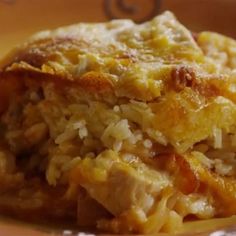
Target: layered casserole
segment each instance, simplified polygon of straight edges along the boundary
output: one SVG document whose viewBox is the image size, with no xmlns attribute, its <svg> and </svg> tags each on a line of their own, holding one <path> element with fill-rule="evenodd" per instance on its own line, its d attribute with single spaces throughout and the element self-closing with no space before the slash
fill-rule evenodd
<svg viewBox="0 0 236 236">
<path fill-rule="evenodd" d="M 226 223 L 235 222 L 236 205 L 236 43 L 233 39 L 211 32 L 193 33 L 180 24 L 171 12 L 166 12 L 148 22 L 138 25 L 129 20 L 116 20 L 106 23 L 88 24 L 82 23 L 36 34 L 27 42 L 15 49 L 0 62 L 0 213 L 25 219 L 66 221 L 82 227 L 113 233 L 140 233 L 144 234 L 162 232 L 178 233 L 191 228 L 192 222 L 207 222 L 212 224 L 220 218 Z"/>
</svg>

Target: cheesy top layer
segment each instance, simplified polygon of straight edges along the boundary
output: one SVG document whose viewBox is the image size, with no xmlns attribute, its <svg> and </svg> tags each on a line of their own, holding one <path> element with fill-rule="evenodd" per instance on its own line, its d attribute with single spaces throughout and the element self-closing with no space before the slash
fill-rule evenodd
<svg viewBox="0 0 236 236">
<path fill-rule="evenodd" d="M 89 24 L 80 24 L 59 28 L 55 30 L 41 32 L 33 36 L 28 42 L 21 46 L 4 60 L 2 64 L 8 70 L 34 70 L 43 73 L 57 75 L 70 80 L 75 81 L 88 90 L 94 91 L 111 89 L 119 97 L 126 97 L 146 101 L 150 101 L 162 95 L 173 83 L 170 79 L 173 68 L 180 68 L 182 65 L 187 68 L 193 68 L 202 78 L 207 73 L 215 72 L 217 69 L 216 65 L 208 60 L 201 49 L 197 44 L 190 32 L 176 20 L 172 13 L 166 12 L 149 22 L 138 25 L 129 20 L 115 20 L 107 23 Z"/>
</svg>

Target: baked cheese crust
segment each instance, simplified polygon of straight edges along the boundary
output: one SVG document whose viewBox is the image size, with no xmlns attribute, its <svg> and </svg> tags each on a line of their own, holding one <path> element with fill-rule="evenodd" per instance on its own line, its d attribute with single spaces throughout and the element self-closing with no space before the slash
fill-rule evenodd
<svg viewBox="0 0 236 236">
<path fill-rule="evenodd" d="M 95 226 L 102 230 L 117 233 L 131 233 L 181 232 L 190 215 L 197 220 L 236 215 L 236 168 L 236 132 L 236 42 L 232 39 L 212 32 L 193 33 L 178 22 L 172 13 L 166 12 L 148 22 L 138 25 L 129 20 L 116 20 L 105 23 L 90 24 L 82 23 L 39 33 L 31 37 L 29 41 L 15 49 L 0 62 L 0 137 L 0 176 L 2 176 L 0 191 L 0 209 L 15 215 L 26 217 L 34 212 L 36 216 L 67 219 L 81 226 Z"/>
</svg>

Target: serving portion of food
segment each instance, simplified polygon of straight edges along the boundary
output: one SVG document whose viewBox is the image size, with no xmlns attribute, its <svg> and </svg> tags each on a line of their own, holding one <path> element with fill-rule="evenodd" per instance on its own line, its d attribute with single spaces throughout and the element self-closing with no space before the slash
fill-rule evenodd
<svg viewBox="0 0 236 236">
<path fill-rule="evenodd" d="M 236 205 L 236 41 L 216 33 L 204 32 L 197 34 L 191 32 L 178 22 L 171 12 L 166 12 L 149 22 L 136 24 L 128 20 L 117 20 L 106 23 L 88 24 L 79 24 L 39 33 L 17 48 L 1 61 L 0 78 L 0 213 L 27 219 L 68 221 L 81 227 L 87 227 L 113 233 L 134 233 L 181 232 L 185 229 L 191 229 L 192 222 L 212 224 L 222 218 L 225 223 L 235 222 Z"/>
</svg>

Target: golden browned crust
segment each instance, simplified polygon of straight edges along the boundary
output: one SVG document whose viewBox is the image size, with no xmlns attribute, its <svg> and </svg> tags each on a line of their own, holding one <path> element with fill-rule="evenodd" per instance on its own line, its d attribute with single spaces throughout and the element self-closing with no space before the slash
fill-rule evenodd
<svg viewBox="0 0 236 236">
<path fill-rule="evenodd" d="M 136 25 L 130 21 L 116 21 L 104 24 L 81 24 L 58 29 L 54 31 L 46 31 L 35 35 L 26 43 L 7 56 L 1 63 L 1 78 L 6 72 L 11 73 L 21 72 L 25 74 L 36 75 L 33 77 L 40 77 L 40 74 L 45 75 L 54 75 L 54 80 L 63 79 L 76 82 L 78 81 L 78 85 L 91 92 L 106 90 L 115 91 L 116 96 L 123 96 L 146 101 L 155 99 L 168 89 L 168 82 L 178 92 L 186 87 L 189 87 L 207 98 L 222 95 L 229 92 L 227 86 L 222 86 L 223 83 L 230 83 L 231 79 L 228 75 L 221 76 L 216 68 L 220 65 L 214 65 L 214 61 L 207 59 L 194 40 L 192 34 L 179 24 L 176 24 L 174 17 L 170 13 L 166 13 L 165 15 L 158 17 L 152 21 L 141 25 Z M 200 35 L 197 41 L 206 53 L 206 44 L 204 40 L 207 36 Z M 172 32 L 167 29 L 174 29 Z M 143 80 L 147 77 L 146 81 Z"/>
<path fill-rule="evenodd" d="M 21 156 L 30 153 L 28 165 L 41 164 L 46 180 L 40 177 L 40 185 L 62 186 L 68 188 L 51 209 L 56 207 L 66 199 L 70 204 L 62 209 L 62 215 L 74 206 L 75 199 L 79 201 L 78 211 L 83 212 L 90 209 L 93 213 L 99 210 L 99 214 L 88 214 L 86 219 L 78 219 L 81 224 L 93 225 L 99 220 L 98 227 L 116 232 L 137 232 L 146 233 L 155 232 L 168 226 L 163 223 L 158 229 L 153 229 L 153 220 L 159 213 L 159 207 L 166 210 L 166 215 L 177 217 L 179 222 L 190 213 L 202 219 L 218 216 L 230 216 L 236 212 L 235 207 L 230 208 L 230 204 L 236 201 L 236 188 L 235 179 L 219 173 L 214 169 L 213 160 L 207 152 L 222 150 L 222 137 L 228 140 L 234 138 L 236 127 L 236 70 L 234 48 L 236 44 L 233 40 L 211 33 L 193 34 L 181 25 L 171 13 L 167 12 L 149 22 L 138 25 L 128 20 L 114 21 L 108 23 L 90 24 L 79 24 L 39 33 L 34 36 L 7 56 L 0 64 L 0 105 L 1 123 L 5 125 L 3 159 L 13 152 L 19 163 Z M 33 174 L 21 166 L 8 175 L 4 172 L 6 186 L 17 185 L 26 181 L 16 172 L 20 170 L 27 175 Z M 197 214 L 185 201 L 183 205 L 180 199 L 191 201 L 191 195 L 195 199 L 201 198 L 204 210 L 199 208 Z M 51 187 L 48 188 L 39 211 L 49 208 Z M 167 202 L 170 196 L 176 197 L 176 208 L 168 209 Z M 19 205 L 4 205 L 17 212 Z M 113 221 L 100 221 L 102 217 L 110 217 L 114 216 Z M 15 114 L 17 105 L 21 107 L 19 114 Z M 202 144 L 207 151 L 197 150 Z M 233 145 L 227 144 L 225 148 L 234 149 Z M 216 208 L 221 204 L 228 209 Z M 119 196 L 125 192 L 125 199 Z M 4 151 L 9 148 L 10 153 Z M 40 193 L 44 195 L 44 188 Z"/>
</svg>

